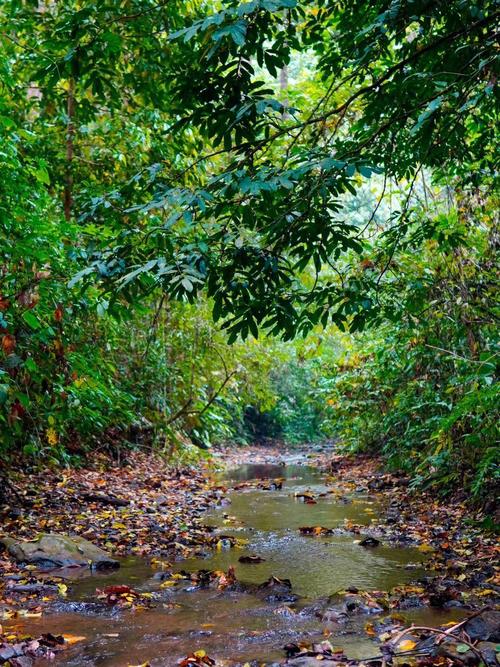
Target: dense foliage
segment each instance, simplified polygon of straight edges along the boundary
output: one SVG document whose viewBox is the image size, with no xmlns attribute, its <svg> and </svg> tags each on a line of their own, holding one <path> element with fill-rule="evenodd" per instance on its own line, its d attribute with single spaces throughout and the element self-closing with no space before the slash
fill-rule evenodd
<svg viewBox="0 0 500 667">
<path fill-rule="evenodd" d="M 0 285 L 1 364 L 0 369 L 0 453 L 72 462 L 99 447 L 117 454 L 125 441 L 184 454 L 217 442 L 277 438 L 300 443 L 333 436 L 350 448 L 382 452 L 392 465 L 412 471 L 416 482 L 437 483 L 445 490 L 459 484 L 481 495 L 498 476 L 495 294 L 498 250 L 496 126 L 498 107 L 496 43 L 499 12 L 495 1 L 430 3 L 425 0 L 260 0 L 219 2 L 135 0 L 98 2 L 6 0 L 0 8 L 0 218 L 2 250 Z"/>
<path fill-rule="evenodd" d="M 497 367 L 497 320 L 494 308 L 495 299 L 498 241 L 492 202 L 472 201 L 433 219 L 424 242 L 420 241 L 422 226 L 415 228 L 416 237 L 401 246 L 392 259 L 399 272 L 394 278 L 394 297 L 403 307 L 401 319 L 354 339 L 334 362 L 321 386 L 332 408 L 331 427 L 350 448 L 384 452 L 391 464 L 412 473 L 415 481 L 434 485 L 443 490 L 451 488 L 469 488 L 476 496 L 499 481 L 498 450 L 496 439 L 498 412 L 498 389 L 495 383 Z"/>
</svg>

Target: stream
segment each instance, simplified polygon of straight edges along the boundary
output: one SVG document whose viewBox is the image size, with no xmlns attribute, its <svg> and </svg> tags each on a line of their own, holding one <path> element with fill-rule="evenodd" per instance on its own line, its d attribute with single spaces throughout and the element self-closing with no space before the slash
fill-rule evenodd
<svg viewBox="0 0 500 667">
<path fill-rule="evenodd" d="M 187 580 L 177 590 L 161 589 L 157 571 L 143 561 L 125 560 L 119 570 L 107 575 L 88 576 L 72 583 L 66 601 L 39 619 L 31 619 L 23 626 L 32 633 L 69 633 L 87 638 L 57 655 L 55 665 L 121 667 L 149 662 L 152 667 L 169 667 L 191 652 L 203 649 L 212 657 L 230 664 L 254 660 L 272 662 L 284 659 L 283 645 L 301 640 L 322 640 L 325 627 L 331 631 L 330 641 L 336 646 L 342 646 L 349 657 L 364 658 L 378 655 L 377 643 L 363 631 L 369 617 L 363 615 L 350 619 L 347 624 L 330 626 L 315 615 L 315 606 L 323 609 L 334 604 L 327 599 L 338 591 L 353 586 L 363 590 L 387 590 L 415 579 L 421 574 L 422 553 L 412 548 L 396 548 L 382 544 L 376 548 L 364 548 L 355 542 L 356 535 L 342 534 L 318 537 L 303 536 L 298 529 L 302 526 L 342 527 L 345 520 L 368 526 L 379 509 L 368 493 L 359 490 L 343 500 L 331 494 L 319 498 L 316 504 L 303 503 L 294 495 L 309 490 L 315 495 L 328 491 L 317 469 L 296 462 L 285 466 L 266 464 L 244 465 L 225 473 L 224 478 L 231 482 L 265 478 L 285 478 L 282 489 L 266 491 L 250 487 L 228 493 L 229 504 L 206 513 L 204 521 L 226 535 L 249 541 L 242 547 L 212 551 L 206 558 L 194 558 L 174 564 L 176 570 L 225 570 L 234 565 L 238 581 L 259 585 L 271 576 L 290 579 L 297 601 L 269 601 L 253 593 L 194 588 Z M 162 591 L 154 609 L 136 611 L 112 609 L 92 611 L 87 602 L 95 602 L 95 589 L 114 584 L 126 584 L 138 591 Z M 418 609 L 402 613 L 409 622 L 442 623 L 450 620 L 450 613 Z M 258 564 L 238 563 L 239 556 L 256 554 L 266 560 Z M 38 661 L 40 667 L 50 663 Z"/>
</svg>

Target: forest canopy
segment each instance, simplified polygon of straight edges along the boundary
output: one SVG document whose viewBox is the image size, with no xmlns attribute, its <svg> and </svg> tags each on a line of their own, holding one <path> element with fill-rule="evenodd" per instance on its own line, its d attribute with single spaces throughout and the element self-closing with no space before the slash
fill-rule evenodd
<svg viewBox="0 0 500 667">
<path fill-rule="evenodd" d="M 480 496 L 499 473 L 496 423 L 498 199 L 496 125 L 498 111 L 497 2 L 279 0 L 223 1 L 131 0 L 98 2 L 5 0 L 0 9 L 0 130 L 2 269 L 0 281 L 2 453 L 68 462 L 85 455 L 90 443 L 113 449 L 121 441 L 140 443 L 147 437 L 168 452 L 261 436 L 309 441 L 335 437 L 348 448 L 381 451 L 392 464 L 412 471 L 416 483 L 463 484 Z"/>
</svg>

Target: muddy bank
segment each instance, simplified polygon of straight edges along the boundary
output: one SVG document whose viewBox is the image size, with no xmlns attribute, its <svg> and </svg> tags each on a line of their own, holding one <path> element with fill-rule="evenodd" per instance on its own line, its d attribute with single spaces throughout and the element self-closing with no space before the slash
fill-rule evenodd
<svg viewBox="0 0 500 667">
<path fill-rule="evenodd" d="M 9 505 L 0 508 L 0 536 L 9 536 L 21 539 L 34 539 L 40 532 L 75 535 L 86 539 L 117 557 L 133 554 L 142 557 L 165 555 L 185 557 L 207 538 L 199 518 L 205 510 L 218 500 L 217 493 L 212 490 L 209 483 L 210 466 L 177 468 L 168 465 L 159 456 L 134 453 L 129 455 L 126 465 L 111 467 L 107 458 L 98 459 L 94 469 L 39 470 L 31 474 L 14 473 L 11 482 L 16 491 L 9 496 Z"/>
<path fill-rule="evenodd" d="M 7 660 L 13 665 L 24 665 L 24 655 L 53 655 L 65 643 L 56 626 L 30 641 L 25 639 L 24 624 L 46 616 L 56 604 L 65 600 L 75 581 L 93 574 L 94 567 L 105 564 L 121 565 L 141 572 L 143 559 L 159 559 L 180 560 L 212 544 L 211 530 L 204 526 L 202 516 L 207 509 L 221 501 L 222 493 L 213 489 L 209 482 L 210 466 L 177 468 L 168 465 L 160 457 L 135 453 L 129 456 L 126 465 L 115 466 L 107 458 L 96 458 L 93 469 L 61 470 L 44 469 L 31 473 L 12 471 L 5 505 L 0 507 L 0 542 L 6 538 L 0 549 L 0 665 Z M 44 533 L 43 551 L 25 547 L 24 541 L 34 539 Z M 37 564 L 48 566 L 41 570 L 36 567 L 33 555 L 38 557 Z M 88 567 L 71 567 L 79 562 L 88 563 Z M 19 621 L 14 628 L 11 621 Z"/>
</svg>

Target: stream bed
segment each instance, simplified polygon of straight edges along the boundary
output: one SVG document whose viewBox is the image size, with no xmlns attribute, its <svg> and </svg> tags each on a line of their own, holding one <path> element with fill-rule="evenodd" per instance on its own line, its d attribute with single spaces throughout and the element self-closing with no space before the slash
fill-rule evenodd
<svg viewBox="0 0 500 667">
<path fill-rule="evenodd" d="M 117 667 L 147 663 L 154 667 L 169 667 L 191 652 L 204 649 L 210 657 L 229 664 L 255 660 L 268 663 L 284 659 L 283 645 L 301 640 L 323 640 L 325 628 L 331 632 L 330 642 L 343 648 L 349 657 L 358 659 L 378 655 L 377 643 L 364 632 L 367 616 L 352 617 L 346 624 L 329 626 L 318 618 L 315 609 L 333 606 L 328 597 L 351 586 L 364 590 L 387 590 L 415 579 L 422 573 L 422 554 L 414 548 L 397 548 L 382 544 L 375 548 L 362 548 L 354 535 L 344 533 L 318 537 L 303 536 L 298 529 L 303 526 L 343 527 L 345 520 L 368 527 L 379 509 L 373 498 L 361 490 L 341 499 L 331 493 L 319 498 L 316 504 L 307 504 L 294 495 L 310 491 L 316 496 L 327 490 L 320 472 L 297 461 L 285 466 L 267 464 L 243 465 L 223 476 L 230 483 L 256 479 L 285 478 L 282 488 L 268 491 L 250 487 L 228 493 L 230 503 L 205 514 L 205 523 L 214 526 L 221 536 L 233 536 L 245 542 L 243 548 L 223 548 L 211 552 L 204 558 L 193 558 L 174 564 L 175 570 L 224 570 L 234 566 L 237 580 L 250 584 L 260 584 L 271 576 L 290 580 L 296 601 L 270 600 L 251 592 L 195 588 L 187 580 L 180 590 L 162 589 L 158 571 L 143 561 L 125 559 L 120 569 L 108 575 L 87 576 L 72 583 L 66 601 L 40 619 L 31 619 L 24 627 L 35 635 L 47 632 L 80 635 L 87 638 L 57 655 L 55 665 Z M 136 611 L 114 609 L 94 611 L 85 601 L 95 601 L 95 589 L 115 584 L 128 585 L 138 591 L 162 592 L 154 608 Z M 442 623 L 454 619 L 449 613 L 426 609 L 403 612 L 408 622 Z M 256 554 L 265 560 L 257 564 L 240 564 L 239 557 Z M 40 667 L 49 663 L 38 661 Z"/>
</svg>

